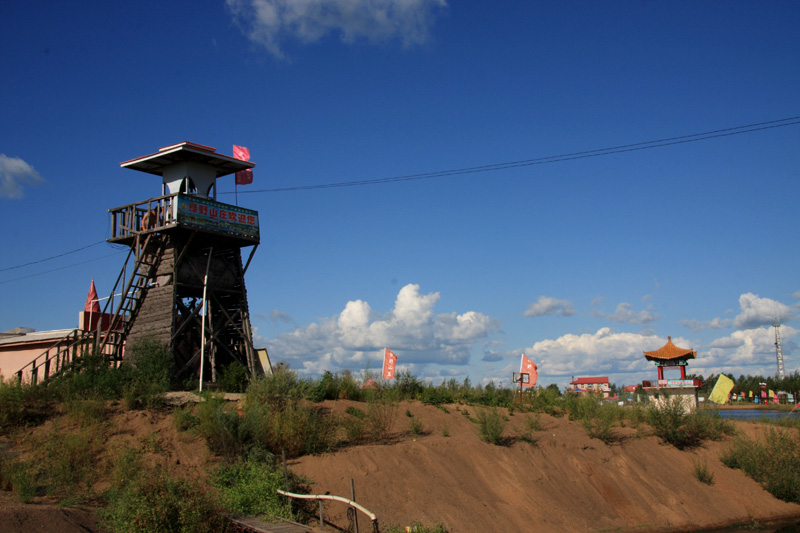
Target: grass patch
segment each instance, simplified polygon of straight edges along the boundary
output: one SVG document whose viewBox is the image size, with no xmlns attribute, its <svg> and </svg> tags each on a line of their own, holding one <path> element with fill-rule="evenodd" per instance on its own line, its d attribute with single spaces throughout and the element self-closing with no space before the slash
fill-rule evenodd
<svg viewBox="0 0 800 533">
<path fill-rule="evenodd" d="M 506 423 L 498 408 L 494 407 L 477 409 L 475 422 L 477 426 L 478 433 L 481 439 L 491 444 L 500 445 L 506 443 L 503 434 L 505 429 Z"/>
<path fill-rule="evenodd" d="M 696 479 L 701 482 L 710 486 L 714 483 L 714 478 L 713 474 L 709 471 L 707 462 L 698 460 L 693 462 L 693 473 Z"/>
<path fill-rule="evenodd" d="M 225 530 L 226 526 L 223 507 L 217 499 L 215 493 L 203 484 L 182 479 L 162 468 L 145 468 L 139 470 L 136 477 L 113 487 L 107 493 L 108 506 L 100 512 L 103 525 L 112 531 L 119 533 L 136 533 L 146 531 L 193 533 L 211 533 Z"/>
<path fill-rule="evenodd" d="M 424 432 L 424 425 L 422 421 L 412 416 L 409 424 L 411 433 L 416 436 L 422 435 Z"/>
<path fill-rule="evenodd" d="M 697 447 L 705 440 L 718 440 L 727 435 L 734 435 L 735 427 L 733 423 L 720 417 L 718 413 L 709 414 L 695 409 L 687 412 L 679 396 L 665 399 L 660 405 L 650 404 L 645 413 L 646 422 L 653 428 L 654 432 L 663 442 L 674 446 L 679 449 L 684 449 Z"/>
<path fill-rule="evenodd" d="M 762 439 L 752 439 L 742 436 L 737 437 L 720 458 L 727 467 L 740 469 L 759 483 L 775 497 L 787 502 L 800 503 L 800 439 L 795 431 L 769 427 L 762 433 Z"/>
<path fill-rule="evenodd" d="M 277 468 L 265 462 L 251 461 L 238 461 L 222 464 L 212 474 L 212 484 L 220 493 L 220 501 L 227 511 L 234 514 L 252 516 L 270 515 L 291 519 L 298 518 L 293 514 L 291 503 L 277 493 L 277 489 L 293 491 L 292 485 L 287 490 L 283 473 Z"/>
</svg>

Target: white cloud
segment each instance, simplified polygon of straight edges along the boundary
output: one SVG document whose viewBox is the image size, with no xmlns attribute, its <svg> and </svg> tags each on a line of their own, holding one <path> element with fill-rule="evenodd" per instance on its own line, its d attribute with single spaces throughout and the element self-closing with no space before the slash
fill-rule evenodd
<svg viewBox="0 0 800 533">
<path fill-rule="evenodd" d="M 24 194 L 23 185 L 37 185 L 44 182 L 44 180 L 35 169 L 23 160 L 15 157 L 9 157 L 4 154 L 0 154 L 0 198 L 4 197 L 11 198 L 21 198 Z"/>
<path fill-rule="evenodd" d="M 694 365 L 706 373 L 715 368 L 750 368 L 746 373 L 772 375 L 777 371 L 776 360 L 775 329 L 769 325 L 762 327 L 735 331 L 727 336 L 716 339 L 708 344 L 708 350 L 699 351 Z M 792 360 L 791 355 L 798 349 L 793 340 L 799 331 L 789 326 L 781 325 L 782 352 L 783 350 L 787 372 L 791 371 Z"/>
<path fill-rule="evenodd" d="M 655 372 L 651 363 L 645 359 L 643 352 L 658 349 L 667 341 L 655 335 L 634 333 L 616 333 L 609 328 L 603 328 L 592 334 L 567 334 L 558 338 L 539 341 L 524 352 L 538 364 L 540 375 L 545 377 L 616 375 L 639 373 L 642 377 L 633 377 L 625 382 L 633 383 Z M 673 342 L 679 345 L 685 341 L 678 339 Z"/>
<path fill-rule="evenodd" d="M 606 318 L 616 322 L 644 325 L 654 321 L 659 317 L 649 310 L 642 310 L 638 312 L 631 311 L 631 304 L 626 302 L 622 302 L 617 305 L 614 313 L 609 315 L 597 310 L 593 312 L 594 316 Z"/>
<path fill-rule="evenodd" d="M 566 317 L 574 315 L 576 312 L 572 303 L 568 300 L 558 299 L 552 297 L 541 295 L 536 302 L 531 304 L 524 314 L 525 317 L 534 317 L 559 314 Z"/>
<path fill-rule="evenodd" d="M 440 9 L 447 7 L 446 0 L 227 0 L 227 5 L 235 21 L 252 41 L 262 45 L 277 58 L 285 58 L 284 47 L 289 40 L 310 43 L 317 42 L 329 33 L 338 33 L 343 42 L 351 43 L 364 38 L 372 43 L 398 39 L 407 47 L 424 43 L 428 40 L 430 29 Z"/>
<path fill-rule="evenodd" d="M 680 324 L 695 332 L 705 331 L 709 329 L 717 329 L 730 328 L 733 321 L 730 319 L 723 319 L 718 317 L 710 321 L 701 321 L 694 319 L 682 319 Z"/>
<path fill-rule="evenodd" d="M 733 325 L 735 328 L 744 329 L 756 327 L 764 325 L 771 325 L 777 316 L 783 321 L 791 319 L 792 315 L 791 308 L 777 301 L 767 298 L 762 298 L 752 293 L 745 293 L 740 296 L 739 301 L 741 313 L 734 318 Z"/>
<path fill-rule="evenodd" d="M 296 324 L 293 318 L 288 314 L 284 312 L 277 309 L 275 309 L 270 313 L 269 318 L 272 322 L 277 323 Z"/>
<path fill-rule="evenodd" d="M 398 356 L 398 369 L 421 369 L 430 364 L 445 365 L 465 365 L 471 360 L 471 349 L 474 344 L 486 340 L 489 335 L 498 331 L 498 321 L 477 311 L 435 314 L 434 309 L 440 298 L 439 293 L 421 294 L 419 285 L 408 284 L 399 291 L 392 311 L 384 315 L 375 312 L 367 302 L 360 300 L 349 301 L 338 315 L 301 327 L 272 339 L 258 339 L 268 346 L 273 361 L 287 361 L 291 367 L 304 374 L 317 375 L 326 370 L 337 371 L 347 368 L 354 370 L 366 367 L 367 362 L 380 366 L 380 350 L 385 347 L 391 348 Z M 431 377 L 431 372 L 426 372 L 426 377 Z M 442 375 L 439 370 L 432 375 Z"/>
</svg>

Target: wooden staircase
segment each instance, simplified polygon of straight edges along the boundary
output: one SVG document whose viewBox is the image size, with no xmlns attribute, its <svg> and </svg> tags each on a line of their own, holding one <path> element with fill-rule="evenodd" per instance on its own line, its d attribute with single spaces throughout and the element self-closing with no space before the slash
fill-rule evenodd
<svg viewBox="0 0 800 533">
<path fill-rule="evenodd" d="M 146 296 L 149 281 L 153 276 L 158 266 L 164 247 L 164 239 L 156 233 L 136 235 L 135 242 L 131 247 L 109 298 L 106 302 L 103 313 L 113 313 L 111 318 L 109 331 L 105 334 L 99 336 L 97 340 L 100 353 L 108 354 L 113 361 L 121 361 L 124 343 L 136 317 L 142 300 Z M 120 296 L 117 303 L 116 295 Z"/>
</svg>

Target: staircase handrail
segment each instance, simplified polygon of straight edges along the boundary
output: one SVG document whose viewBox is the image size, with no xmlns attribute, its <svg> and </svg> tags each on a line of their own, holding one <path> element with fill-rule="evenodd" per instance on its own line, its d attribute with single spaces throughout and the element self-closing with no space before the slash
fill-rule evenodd
<svg viewBox="0 0 800 533">
<path fill-rule="evenodd" d="M 52 345 L 25 365 L 15 373 L 21 385 L 23 374 L 31 366 L 31 375 L 34 382 L 38 381 L 38 372 L 34 375 L 32 370 L 48 364 L 52 360 L 63 354 L 66 349 L 68 354 L 69 349 L 80 345 L 93 337 L 93 332 L 76 328 L 71 330 L 67 334 Z M 57 349 L 63 345 L 68 341 L 71 341 L 62 349 Z M 43 356 L 45 359 L 37 364 L 37 363 Z M 55 354 L 50 352 L 56 348 Z M 70 339 L 74 334 L 74 339 Z M 49 378 L 46 374 L 45 379 Z M 81 332 L 80 336 L 77 334 Z"/>
</svg>

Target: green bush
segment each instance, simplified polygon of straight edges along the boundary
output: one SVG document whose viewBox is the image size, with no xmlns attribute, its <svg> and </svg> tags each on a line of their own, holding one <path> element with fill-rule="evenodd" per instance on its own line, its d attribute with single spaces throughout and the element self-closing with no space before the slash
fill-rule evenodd
<svg viewBox="0 0 800 533">
<path fill-rule="evenodd" d="M 701 462 L 696 460 L 693 464 L 693 472 L 696 478 L 701 482 L 708 485 L 712 485 L 714 476 L 708 469 L 708 465 L 706 461 Z"/>
<path fill-rule="evenodd" d="M 241 393 L 245 391 L 249 382 L 249 375 L 246 367 L 236 362 L 232 362 L 223 368 L 218 372 L 217 381 L 222 391 L 233 393 Z"/>
<path fill-rule="evenodd" d="M 423 422 L 411 416 L 411 418 L 409 426 L 412 434 L 418 436 L 424 434 L 424 426 Z"/>
<path fill-rule="evenodd" d="M 108 506 L 100 512 L 104 527 L 116 533 L 174 532 L 179 533 L 208 533 L 224 531 L 227 525 L 222 507 L 216 498 L 215 494 L 202 484 L 178 478 L 163 468 L 148 468 L 139 471 L 137 478 L 111 488 L 107 494 Z"/>
<path fill-rule="evenodd" d="M 294 371 L 284 366 L 277 366 L 271 375 L 260 376 L 252 379 L 247 389 L 246 402 L 248 406 L 265 404 L 280 407 L 288 402 L 298 400 L 304 397 L 307 389 L 311 389 L 310 384 L 301 382 Z"/>
<path fill-rule="evenodd" d="M 667 398 L 659 405 L 651 403 L 645 411 L 645 418 L 647 422 L 653 429 L 656 435 L 664 442 L 672 445 L 679 449 L 691 448 L 698 446 L 705 440 L 717 440 L 726 435 L 731 435 L 736 431 L 733 423 L 724 419 L 717 413 L 710 414 L 696 409 L 687 412 L 680 397 Z"/>
<path fill-rule="evenodd" d="M 171 373 L 173 365 L 173 358 L 167 347 L 151 339 L 144 339 L 134 344 L 127 351 L 125 360 L 118 370 L 126 378 L 123 390 L 123 399 L 129 408 L 146 408 L 160 406 L 163 402 L 163 395 L 171 389 Z"/>
<path fill-rule="evenodd" d="M 293 491 L 293 486 L 287 487 L 283 473 L 278 469 L 264 462 L 248 461 L 238 461 L 231 463 L 225 463 L 218 467 L 212 475 L 212 483 L 220 492 L 220 501 L 228 512 L 239 515 L 258 516 L 266 514 L 291 519 L 297 518 L 293 515 L 291 503 L 277 493 L 277 489 Z"/>
<path fill-rule="evenodd" d="M 476 423 L 479 435 L 481 439 L 489 443 L 498 445 L 504 443 L 503 433 L 505 428 L 506 423 L 503 419 L 498 408 L 495 407 L 479 408 L 476 413 Z"/>
<path fill-rule="evenodd" d="M 607 444 L 611 443 L 616 437 L 613 428 L 618 416 L 616 407 L 608 404 L 598 405 L 596 409 L 586 412 L 582 420 L 582 424 L 588 436 L 602 441 Z"/>
<path fill-rule="evenodd" d="M 242 427 L 241 418 L 233 408 L 226 405 L 222 394 L 209 394 L 204 396 L 204 400 L 197 405 L 196 411 L 197 423 L 194 429 L 200 435 L 204 437 L 211 451 L 228 458 L 238 457 L 244 452 L 248 434 Z"/>
<path fill-rule="evenodd" d="M 785 430 L 771 427 L 765 429 L 762 440 L 750 439 L 744 436 L 737 437 L 721 457 L 721 461 L 730 468 L 741 469 L 750 477 L 760 483 L 775 497 L 788 502 L 800 503 L 800 442 L 794 430 Z"/>
</svg>

